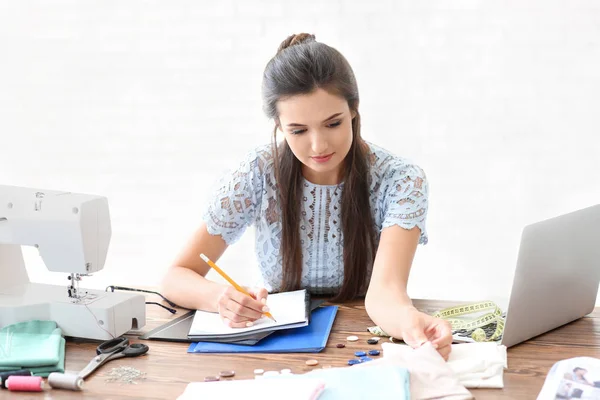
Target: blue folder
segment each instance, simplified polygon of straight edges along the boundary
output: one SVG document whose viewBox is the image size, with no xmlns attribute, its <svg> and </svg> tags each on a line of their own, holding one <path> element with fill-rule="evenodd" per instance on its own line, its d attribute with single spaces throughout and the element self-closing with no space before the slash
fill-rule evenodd
<svg viewBox="0 0 600 400">
<path fill-rule="evenodd" d="M 188 349 L 188 353 L 316 353 L 321 351 L 325 348 L 338 308 L 337 306 L 326 306 L 315 309 L 311 314 L 311 319 L 308 326 L 277 331 L 256 344 L 251 346 L 226 343 L 206 342 L 202 342 L 192 343 Z"/>
</svg>

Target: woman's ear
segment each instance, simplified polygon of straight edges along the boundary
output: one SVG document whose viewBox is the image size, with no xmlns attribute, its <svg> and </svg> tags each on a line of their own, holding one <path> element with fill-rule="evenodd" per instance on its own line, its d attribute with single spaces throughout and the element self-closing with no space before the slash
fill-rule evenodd
<svg viewBox="0 0 600 400">
<path fill-rule="evenodd" d="M 353 110 L 352 112 L 351 110 L 351 118 L 352 120 L 356 117 L 357 113 L 357 112 Z"/>
</svg>

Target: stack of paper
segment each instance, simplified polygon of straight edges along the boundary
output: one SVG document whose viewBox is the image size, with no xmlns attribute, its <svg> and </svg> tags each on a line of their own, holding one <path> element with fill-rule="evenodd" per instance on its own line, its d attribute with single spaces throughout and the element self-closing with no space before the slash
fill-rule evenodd
<svg viewBox="0 0 600 400">
<path fill-rule="evenodd" d="M 221 340 L 226 339 L 241 339 L 245 337 L 254 335 L 259 332 L 271 331 L 301 327 L 308 325 L 310 312 L 310 297 L 306 289 L 296 291 L 279 293 L 268 296 L 267 301 L 267 305 L 276 322 L 264 316 L 255 322 L 252 327 L 234 328 L 229 327 L 224 324 L 219 314 L 198 310 L 195 314 L 188 336 L 190 339 L 202 341 L 209 341 L 213 339 Z"/>
<path fill-rule="evenodd" d="M 310 325 L 292 329 L 280 330 L 263 339 L 255 345 L 251 346 L 228 343 L 218 343 L 203 341 L 191 344 L 187 352 L 194 353 L 286 353 L 311 352 L 320 352 L 325 348 L 337 313 L 338 306 L 327 306 L 318 308 L 312 312 L 311 316 Z"/>
</svg>

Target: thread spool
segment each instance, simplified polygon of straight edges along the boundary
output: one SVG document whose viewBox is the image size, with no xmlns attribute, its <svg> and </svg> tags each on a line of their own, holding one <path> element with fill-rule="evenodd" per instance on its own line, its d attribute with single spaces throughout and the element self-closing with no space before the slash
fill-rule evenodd
<svg viewBox="0 0 600 400">
<path fill-rule="evenodd" d="M 54 372 L 56 373 L 51 373 L 48 377 L 48 382 L 51 387 L 57 389 L 66 389 L 71 390 L 78 391 L 82 390 L 83 386 L 83 378 L 75 374 L 68 374 L 58 373 Z"/>
<path fill-rule="evenodd" d="M 0 373 L 0 386 L 4 389 L 6 389 L 6 380 L 11 376 L 30 376 L 32 375 L 30 370 L 23 369 L 21 370 L 9 371 Z"/>
<path fill-rule="evenodd" d="M 43 379 L 38 376 L 17 376 L 13 375 L 8 378 L 6 382 L 6 386 L 9 391 L 15 391 L 38 392 L 43 391 L 44 385 Z"/>
</svg>

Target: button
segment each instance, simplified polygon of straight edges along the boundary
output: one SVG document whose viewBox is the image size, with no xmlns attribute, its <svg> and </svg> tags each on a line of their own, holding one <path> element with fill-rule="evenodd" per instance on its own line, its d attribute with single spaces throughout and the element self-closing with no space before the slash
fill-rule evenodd
<svg viewBox="0 0 600 400">
<path fill-rule="evenodd" d="M 377 339 L 371 338 L 367 340 L 367 343 L 370 344 L 376 344 L 380 341 Z"/>
<path fill-rule="evenodd" d="M 372 356 L 376 356 L 380 355 L 380 351 L 378 350 L 371 350 L 367 353 Z"/>
<path fill-rule="evenodd" d="M 348 360 L 348 365 L 353 365 L 360 364 L 361 362 L 361 360 L 357 359 L 352 359 Z"/>
<path fill-rule="evenodd" d="M 221 376 L 219 377 L 224 377 L 226 378 L 235 376 L 235 371 L 231 370 L 227 370 L 225 371 L 221 371 L 219 375 Z"/>
<path fill-rule="evenodd" d="M 260 375 L 264 373 L 265 372 L 264 369 L 255 369 L 254 372 L 255 375 Z"/>
<path fill-rule="evenodd" d="M 206 376 L 204 379 L 205 382 L 211 382 L 218 381 L 220 380 L 219 376 Z"/>
<path fill-rule="evenodd" d="M 358 341 L 358 336 L 357 336 L 352 335 L 347 337 L 347 341 L 352 341 L 350 342 Z"/>
<path fill-rule="evenodd" d="M 338 348 L 344 348 L 345 346 L 345 344 L 341 343 L 340 343 L 335 346 Z"/>
<path fill-rule="evenodd" d="M 372 361 L 373 359 L 369 357 L 365 356 L 364 356 L 360 358 L 361 360 L 361 362 L 365 362 Z"/>
<path fill-rule="evenodd" d="M 318 360 L 312 359 L 310 360 L 308 360 L 304 363 L 309 366 L 314 366 L 318 365 Z"/>
<path fill-rule="evenodd" d="M 362 351 L 357 351 L 356 353 L 355 351 L 355 356 L 359 357 L 363 357 L 366 356 L 366 352 Z"/>
</svg>

